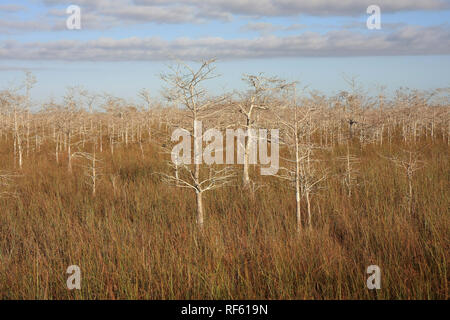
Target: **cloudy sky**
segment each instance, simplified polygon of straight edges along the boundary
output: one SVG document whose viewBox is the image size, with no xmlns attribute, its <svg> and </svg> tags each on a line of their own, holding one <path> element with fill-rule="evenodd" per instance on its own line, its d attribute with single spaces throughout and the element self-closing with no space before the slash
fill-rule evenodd
<svg viewBox="0 0 450 320">
<path fill-rule="evenodd" d="M 15 1 L 1 0 L 0 8 L 0 89 L 19 83 L 23 77 L 23 70 L 31 70 L 39 81 L 33 92 L 37 99 L 61 95 L 67 86 L 80 85 L 95 91 L 104 91 L 131 98 L 144 86 L 157 95 L 162 86 L 158 76 L 175 59 L 191 61 L 214 57 L 219 59 L 218 70 L 223 76 L 211 84 L 211 91 L 242 89 L 241 74 L 262 72 L 292 80 L 299 80 L 311 88 L 330 93 L 346 88 L 342 78 L 343 74 L 357 76 L 363 85 L 370 89 L 382 84 L 392 89 L 402 86 L 423 89 L 450 86 L 450 0 L 199 0 L 43 0 Z M 381 8 L 381 30 L 369 30 L 366 25 L 367 7 L 375 4 Z M 70 30 L 65 26 L 69 15 L 65 12 L 69 5 L 78 5 L 81 10 L 81 30 Z"/>
</svg>

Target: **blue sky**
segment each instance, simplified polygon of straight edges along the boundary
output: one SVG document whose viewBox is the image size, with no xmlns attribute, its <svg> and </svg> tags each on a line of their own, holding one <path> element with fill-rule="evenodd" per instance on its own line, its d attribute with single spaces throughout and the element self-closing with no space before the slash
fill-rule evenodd
<svg viewBox="0 0 450 320">
<path fill-rule="evenodd" d="M 38 82 L 32 93 L 36 101 L 43 101 L 51 96 L 57 98 L 63 95 L 67 86 L 81 85 L 95 92 L 107 92 L 127 98 L 134 98 L 139 90 L 145 86 L 156 97 L 163 86 L 158 76 L 175 58 L 190 61 L 218 57 L 217 69 L 222 76 L 209 84 L 212 92 L 245 88 L 240 78 L 243 73 L 264 73 L 292 80 L 300 80 L 302 84 L 329 94 L 347 88 L 341 75 L 356 75 L 365 88 L 371 90 L 378 85 L 385 85 L 392 91 L 401 86 L 422 89 L 450 86 L 450 0 L 408 0 L 388 1 L 344 0 L 340 1 L 322 0 L 138 0 L 84 0 L 67 2 L 58 0 L 11 1 L 3 0 L 0 5 L 0 90 L 22 82 L 24 69 L 34 72 Z M 68 30 L 65 25 L 68 15 L 64 11 L 71 3 L 81 7 L 81 30 Z M 381 30 L 368 30 L 366 26 L 367 15 L 366 8 L 373 3 L 381 8 Z"/>
</svg>

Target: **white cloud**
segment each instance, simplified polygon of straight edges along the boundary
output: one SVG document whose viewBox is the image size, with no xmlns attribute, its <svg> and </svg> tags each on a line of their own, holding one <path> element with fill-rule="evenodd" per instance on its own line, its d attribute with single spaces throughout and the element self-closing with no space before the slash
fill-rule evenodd
<svg viewBox="0 0 450 320">
<path fill-rule="evenodd" d="M 9 34 L 13 34 L 18 32 L 34 30 L 32 31 L 49 31 L 53 29 L 53 26 L 47 22 L 44 22 L 36 20 L 12 20 L 0 19 L 0 33 Z"/>
<path fill-rule="evenodd" d="M 308 26 L 301 24 L 293 24 L 288 26 L 278 25 L 273 24 L 268 22 L 257 22 L 255 23 L 249 23 L 241 27 L 240 30 L 243 32 L 256 32 L 260 34 L 261 35 L 267 35 L 277 31 L 297 31 L 305 28 Z"/>
<path fill-rule="evenodd" d="M 1 12 L 6 13 L 14 13 L 27 10 L 26 9 L 26 8 L 20 5 L 10 4 L 4 4 L 0 5 L 0 14 Z"/>
<path fill-rule="evenodd" d="M 288 16 L 301 14 L 333 16 L 340 15 L 344 16 L 365 14 L 367 7 L 370 5 L 376 4 L 381 7 L 383 12 L 395 12 L 417 10 L 433 10 L 448 9 L 450 5 L 448 0 L 377 0 L 375 4 L 373 0 L 268 0 L 136 0 L 135 2 L 139 4 L 156 5 L 166 4 L 175 5 L 190 5 L 195 7 L 202 11 L 209 11 L 216 10 L 222 12 L 226 12 L 237 15 L 272 16 Z"/>
<path fill-rule="evenodd" d="M 114 27 L 148 23 L 169 24 L 192 23 L 197 24 L 212 20 L 229 21 L 236 17 L 256 18 L 267 17 L 283 17 L 303 15 L 324 16 L 364 16 L 369 5 L 374 4 L 374 0 L 133 0 L 71 0 L 69 4 L 75 4 L 80 6 L 82 10 L 82 24 L 84 30 L 102 30 Z M 66 16 L 65 8 L 68 4 L 67 0 L 41 0 L 47 7 L 48 12 L 46 17 L 37 17 L 27 22 L 6 19 L 2 19 L 3 28 L 0 27 L 0 32 L 9 33 L 29 31 L 60 30 L 64 29 Z M 387 13 L 418 10 L 422 11 L 433 10 L 450 9 L 450 0 L 376 0 L 376 4 L 380 6 L 382 13 Z M 263 35 L 271 33 L 282 28 L 277 26 L 272 27 L 258 22 L 243 28 L 243 31 L 256 31 Z M 26 9 L 12 4 L 0 5 L 0 11 L 13 12 Z M 292 25 L 292 29 L 283 28 L 284 31 L 299 30 Z"/>
<path fill-rule="evenodd" d="M 96 15 L 100 18 L 114 18 L 123 23 L 141 23 L 145 22 L 168 23 L 197 23 L 209 20 L 218 20 L 229 21 L 234 16 L 267 17 L 281 17 L 302 15 L 325 16 L 357 16 L 366 15 L 367 6 L 374 4 L 374 0 L 134 0 L 71 0 L 72 4 L 80 5 L 83 11 L 88 12 L 92 15 Z M 388 13 L 418 10 L 420 11 L 450 9 L 450 0 L 376 0 L 376 4 L 381 7 L 382 13 Z M 68 5 L 66 0 L 43 0 L 48 6 L 61 5 Z"/>
<path fill-rule="evenodd" d="M 272 33 L 273 32 L 278 31 L 283 28 L 282 27 L 275 25 L 271 23 L 263 22 L 258 22 L 254 23 L 249 23 L 241 27 L 241 31 L 248 32 L 248 31 L 261 33 L 262 34 Z"/>
<path fill-rule="evenodd" d="M 391 33 L 359 33 L 348 30 L 332 31 L 325 34 L 306 32 L 298 35 L 285 37 L 265 36 L 253 39 L 234 39 L 230 40 L 217 37 L 213 37 L 197 39 L 181 38 L 171 41 L 167 41 L 160 38 L 139 38 L 135 37 L 123 39 L 100 38 L 96 40 L 84 41 L 72 40 L 68 41 L 38 42 L 21 43 L 16 41 L 6 41 L 0 44 L 0 59 L 31 60 L 99 61 L 167 60 L 177 58 L 187 60 L 196 60 L 212 57 L 216 57 L 224 60 L 246 58 L 298 57 L 315 56 L 358 56 L 450 54 L 450 29 L 442 27 L 426 27 L 408 26 L 397 29 Z"/>
</svg>

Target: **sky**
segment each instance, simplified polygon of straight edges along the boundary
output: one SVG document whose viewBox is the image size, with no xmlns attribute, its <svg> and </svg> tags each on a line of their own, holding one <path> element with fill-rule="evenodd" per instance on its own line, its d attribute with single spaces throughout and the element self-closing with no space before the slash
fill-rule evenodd
<svg viewBox="0 0 450 320">
<path fill-rule="evenodd" d="M 178 60 L 190 62 L 217 57 L 217 71 L 221 76 L 207 84 L 212 93 L 246 89 L 241 75 L 263 72 L 267 75 L 300 81 L 302 85 L 329 94 L 348 89 L 343 76 L 356 76 L 361 85 L 370 92 L 383 85 L 392 91 L 402 86 L 423 90 L 450 86 L 450 0 L 199 0 L 32 0 L 26 1 L 0 0 L 0 90 L 20 85 L 24 78 L 24 70 L 30 70 L 38 80 L 32 91 L 33 99 L 39 103 L 51 98 L 61 97 L 69 86 L 80 86 L 97 93 L 106 92 L 129 99 L 135 99 L 140 89 L 147 88 L 154 97 L 158 97 L 164 85 L 158 76 Z M 80 29 L 68 29 L 66 22 L 72 15 L 66 11 L 71 4 L 80 7 Z M 380 8 L 380 29 L 369 29 L 367 8 L 373 4 Z"/>
</svg>

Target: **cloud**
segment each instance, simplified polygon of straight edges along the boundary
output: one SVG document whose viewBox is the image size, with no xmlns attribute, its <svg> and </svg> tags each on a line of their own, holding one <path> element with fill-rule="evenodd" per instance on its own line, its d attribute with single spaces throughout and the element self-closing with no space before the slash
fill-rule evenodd
<svg viewBox="0 0 450 320">
<path fill-rule="evenodd" d="M 0 19 L 0 33 L 7 34 L 12 34 L 24 31 L 49 31 L 53 29 L 53 26 L 47 22 L 40 20 L 12 20 Z"/>
<path fill-rule="evenodd" d="M 20 5 L 10 4 L 4 4 L 0 5 L 0 13 L 14 13 L 27 10 L 26 9 L 26 8 Z"/>
<path fill-rule="evenodd" d="M 91 15 L 96 15 L 98 20 L 103 19 L 117 19 L 116 23 L 146 23 L 150 22 L 171 24 L 178 23 L 199 23 L 210 20 L 217 20 L 228 21 L 236 16 L 257 17 L 283 17 L 303 15 L 320 16 L 357 16 L 366 15 L 367 6 L 374 4 L 374 0 L 250 0 L 125 0 L 72 0 L 70 3 L 79 5 L 83 12 L 87 12 Z M 392 13 L 406 11 L 434 11 L 446 9 L 450 9 L 450 0 L 377 0 L 376 4 L 381 8 L 382 13 Z M 67 0 L 44 0 L 44 4 L 51 7 L 57 5 L 67 6 Z"/>
<path fill-rule="evenodd" d="M 245 25 L 240 28 L 240 31 L 245 32 L 256 32 L 260 34 L 261 35 L 267 35 L 277 31 L 297 31 L 306 28 L 306 25 L 298 24 L 293 24 L 288 26 L 278 25 L 266 22 L 257 22 L 255 23 L 249 23 Z"/>
<path fill-rule="evenodd" d="M 284 28 L 285 31 L 295 31 L 303 29 L 307 27 L 307 25 L 303 24 L 293 24 L 291 25 L 290 25 Z"/>
<path fill-rule="evenodd" d="M 271 23 L 262 22 L 259 22 L 255 23 L 249 23 L 241 27 L 240 30 L 246 32 L 250 31 L 253 32 L 257 32 L 263 34 L 271 33 L 277 31 L 279 31 L 282 27 L 275 25 Z"/>
<path fill-rule="evenodd" d="M 70 4 L 80 5 L 82 15 L 82 28 L 86 30 L 101 30 L 132 25 L 152 23 L 163 24 L 198 24 L 210 21 L 230 21 L 237 17 L 252 18 L 258 18 L 289 17 L 302 15 L 321 16 L 364 16 L 369 5 L 373 4 L 374 0 L 229 0 L 71 0 Z M 6 33 L 27 32 L 53 30 L 64 30 L 66 17 L 65 9 L 69 3 L 65 0 L 40 0 L 46 7 L 48 15 L 31 18 L 29 22 L 23 22 L 16 20 L 2 19 L 3 28 L 0 27 L 0 33 Z M 380 6 L 382 14 L 416 10 L 423 11 L 434 11 L 446 9 L 450 9 L 450 0 L 376 0 L 376 4 Z M 265 35 L 282 30 L 277 26 L 271 27 L 267 23 L 257 22 L 244 27 L 241 31 L 255 31 Z M 0 5 L 0 12 L 14 12 L 27 9 L 13 4 Z M 285 27 L 284 31 L 300 30 L 300 24 L 289 29 Z"/>
<path fill-rule="evenodd" d="M 199 11 L 197 7 L 192 5 L 185 5 L 181 2 L 170 6 L 170 1 L 157 3 L 156 5 L 140 5 L 128 0 L 116 0 L 112 1 L 98 0 L 94 1 L 78 0 L 72 3 L 80 6 L 82 14 L 83 25 L 87 27 L 99 26 L 102 29 L 109 26 L 149 23 L 170 24 L 193 23 L 201 23 L 210 20 L 217 20 L 228 21 L 232 18 L 230 14 L 214 10 L 208 11 Z M 61 17 L 65 15 L 65 10 L 61 9 L 50 9 L 49 14 L 56 17 Z M 64 1 L 54 0 L 43 1 L 48 5 L 64 4 Z M 96 20 L 95 24 L 90 22 Z"/>
<path fill-rule="evenodd" d="M 0 71 L 20 71 L 24 72 L 32 70 L 36 71 L 41 70 L 47 70 L 51 68 L 46 67 L 31 67 L 13 66 L 6 66 L 0 65 Z"/>
<path fill-rule="evenodd" d="M 366 13 L 367 7 L 374 4 L 374 0 L 342 0 L 340 1 L 332 0 L 228 0 L 137 0 L 135 2 L 140 5 L 159 5 L 163 4 L 176 5 L 190 5 L 197 8 L 200 11 L 215 11 L 226 12 L 235 15 L 266 16 L 290 16 L 302 14 L 318 16 L 345 16 L 362 15 Z M 449 0 L 398 0 L 394 1 L 390 0 L 377 0 L 376 4 L 381 7 L 382 12 L 389 13 L 404 11 L 421 10 L 434 10 L 449 9 L 450 5 Z"/>
<path fill-rule="evenodd" d="M 95 61 L 164 61 L 172 59 L 195 60 L 214 57 L 224 60 L 256 58 L 296 57 L 372 56 L 389 55 L 419 55 L 450 54 L 450 29 L 442 27 L 428 27 L 406 26 L 389 33 L 378 32 L 360 33 L 347 30 L 333 31 L 323 34 L 308 31 L 298 35 L 282 37 L 270 36 L 264 36 L 252 39 L 225 39 L 218 37 L 212 37 L 196 39 L 186 38 L 179 38 L 172 41 L 167 41 L 158 37 L 148 38 L 140 38 L 136 37 L 121 39 L 102 38 L 88 41 L 70 40 L 64 40 L 49 42 L 31 42 L 23 43 L 15 41 L 4 41 L 0 46 L 0 59 L 31 60 Z"/>
</svg>

